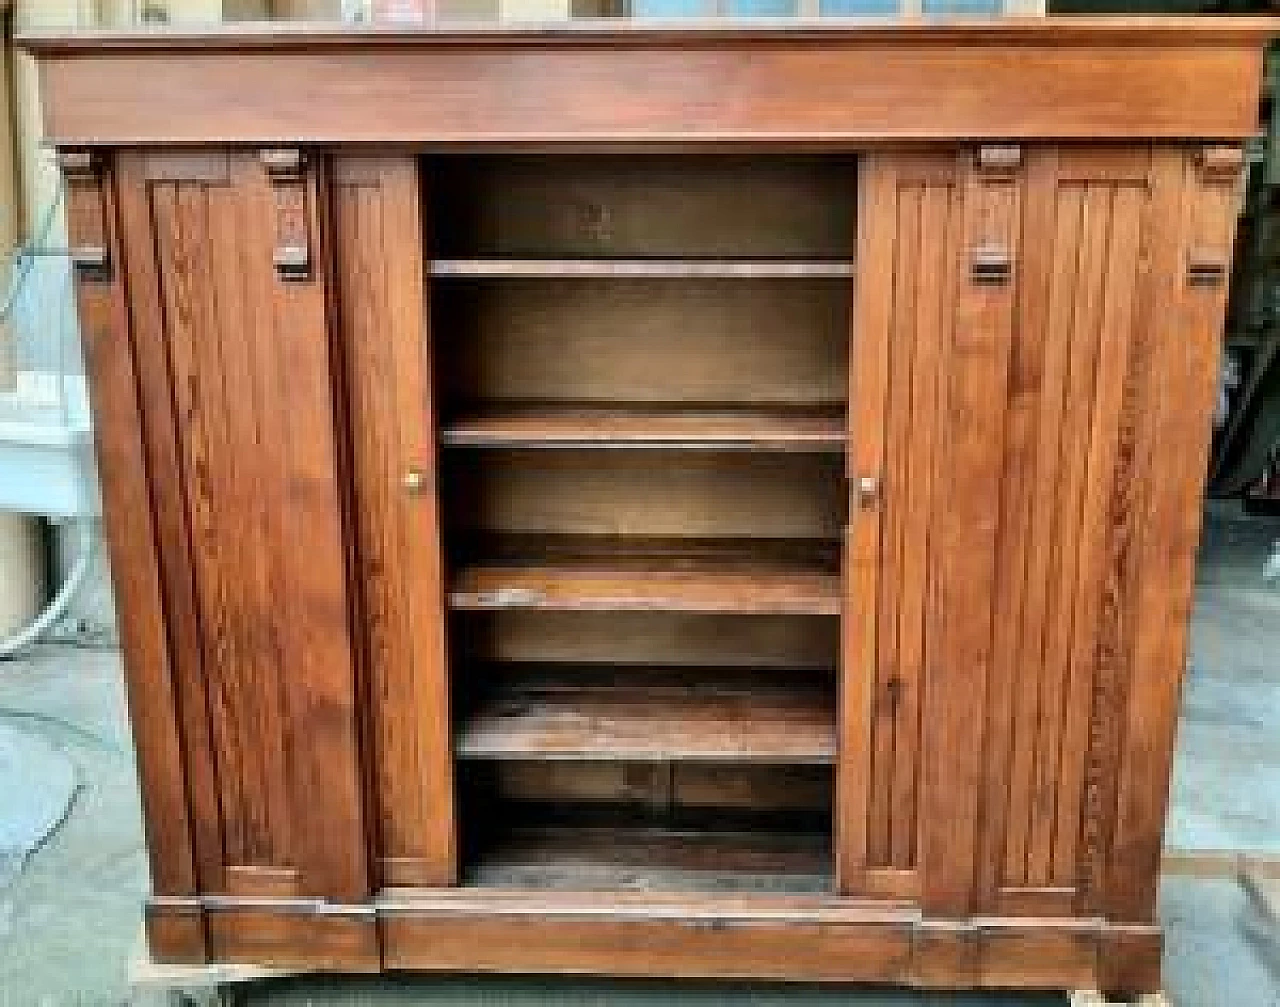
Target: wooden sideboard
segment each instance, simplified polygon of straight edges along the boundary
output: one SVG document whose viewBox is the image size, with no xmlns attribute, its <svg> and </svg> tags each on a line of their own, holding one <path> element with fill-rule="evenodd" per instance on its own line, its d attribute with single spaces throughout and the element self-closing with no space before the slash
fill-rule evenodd
<svg viewBox="0 0 1280 1007">
<path fill-rule="evenodd" d="M 166 961 L 234 960 L 340 970 L 425 969 L 848 980 L 936 986 L 1158 988 L 1161 944 L 1155 897 L 1234 218 L 1271 22 L 1247 19 L 1047 19 L 941 23 L 617 24 L 406 30 L 250 29 L 30 36 L 64 173 L 154 887 L 146 909 L 152 954 Z"/>
</svg>

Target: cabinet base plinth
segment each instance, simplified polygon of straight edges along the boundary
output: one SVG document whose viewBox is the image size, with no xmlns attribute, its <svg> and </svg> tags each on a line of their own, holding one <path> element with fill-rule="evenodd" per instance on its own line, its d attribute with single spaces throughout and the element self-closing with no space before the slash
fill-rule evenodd
<svg viewBox="0 0 1280 1007">
<path fill-rule="evenodd" d="M 395 891 L 361 906 L 335 906 L 298 900 L 184 899 L 188 917 L 178 917 L 167 900 L 158 900 L 150 906 L 148 936 L 155 961 L 190 963 L 195 946 L 173 938 L 182 932 L 175 920 L 191 918 L 203 934 L 205 961 L 255 964 L 274 969 L 351 972 L 380 970 L 859 982 L 933 988 L 1124 989 L 1143 994 L 1160 990 L 1160 928 L 1118 925 L 1099 920 L 977 918 L 961 921 L 927 920 L 910 904 L 814 896 L 710 896 L 457 888 Z"/>
</svg>

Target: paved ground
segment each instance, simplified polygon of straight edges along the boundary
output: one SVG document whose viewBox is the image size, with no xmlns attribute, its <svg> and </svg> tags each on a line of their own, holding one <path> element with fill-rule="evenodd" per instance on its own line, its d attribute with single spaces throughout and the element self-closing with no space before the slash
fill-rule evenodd
<svg viewBox="0 0 1280 1007">
<path fill-rule="evenodd" d="M 48 645 L 20 661 L 0 665 L 0 719 L 51 742 L 72 758 L 81 783 L 67 820 L 0 896 L 0 1007 L 49 1007 L 164 1003 L 163 999 L 129 994 L 127 964 L 139 931 L 139 901 L 147 885 L 141 830 L 116 652 Z M 1170 844 L 1186 849 L 1280 851 L 1280 586 L 1264 586 L 1260 573 L 1270 542 L 1280 536 L 1280 523 L 1245 523 L 1220 515 L 1211 521 L 1206 532 L 1171 819 Z M 253 1005 L 385 1004 L 634 1007 L 669 1004 L 691 1007 L 823 1007 L 838 1004 L 959 1006 L 1061 1004 L 1058 996 L 957 996 L 790 986 L 412 978 L 398 981 L 300 980 L 259 987 L 249 997 Z M 1165 880 L 1163 910 L 1169 933 L 1168 982 L 1179 1007 L 1280 1007 L 1280 956 L 1251 916 L 1250 902 L 1234 881 L 1176 878 Z"/>
</svg>

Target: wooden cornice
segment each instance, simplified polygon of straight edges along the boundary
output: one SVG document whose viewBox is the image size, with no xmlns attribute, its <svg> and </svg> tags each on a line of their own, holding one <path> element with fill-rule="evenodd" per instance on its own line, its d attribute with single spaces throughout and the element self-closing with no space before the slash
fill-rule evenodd
<svg viewBox="0 0 1280 1007">
<path fill-rule="evenodd" d="M 67 146 L 228 142 L 273 145 L 403 143 L 423 146 L 601 144 L 780 144 L 847 145 L 929 140 L 1148 139 L 1238 140 L 1256 132 L 1263 42 L 1280 28 L 1280 18 L 1201 17 L 1197 18 L 1011 18 L 977 21 L 682 23 L 571 21 L 553 27 L 469 26 L 406 29 L 284 25 L 235 26 L 209 31 L 104 31 L 24 35 L 21 43 L 40 58 L 45 76 L 48 139 Z"/>
</svg>

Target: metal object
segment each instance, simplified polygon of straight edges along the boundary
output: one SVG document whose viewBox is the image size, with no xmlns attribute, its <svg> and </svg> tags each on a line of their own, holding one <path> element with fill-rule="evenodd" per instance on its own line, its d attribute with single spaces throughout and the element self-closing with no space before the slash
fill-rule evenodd
<svg viewBox="0 0 1280 1007">
<path fill-rule="evenodd" d="M 411 468 L 406 470 L 402 477 L 402 485 L 404 489 L 410 493 L 417 494 L 425 490 L 428 484 L 428 479 L 426 474 L 422 470 L 415 468 Z"/>
</svg>

